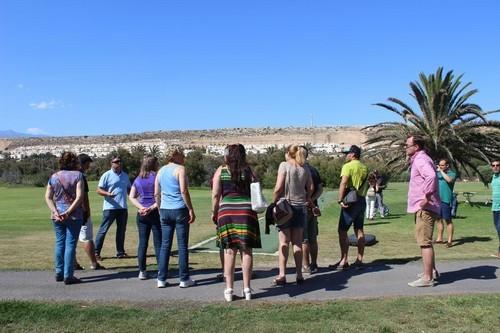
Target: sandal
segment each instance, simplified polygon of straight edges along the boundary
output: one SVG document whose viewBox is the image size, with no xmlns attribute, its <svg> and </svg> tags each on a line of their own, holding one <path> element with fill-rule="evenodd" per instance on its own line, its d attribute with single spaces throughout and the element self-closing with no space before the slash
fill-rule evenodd
<svg viewBox="0 0 500 333">
<path fill-rule="evenodd" d="M 272 285 L 275 286 L 284 286 L 286 283 L 286 277 L 279 277 L 275 278 L 272 282 Z"/>
<path fill-rule="evenodd" d="M 447 248 L 451 248 L 453 246 L 452 242 L 447 242 L 446 245 Z"/>
</svg>

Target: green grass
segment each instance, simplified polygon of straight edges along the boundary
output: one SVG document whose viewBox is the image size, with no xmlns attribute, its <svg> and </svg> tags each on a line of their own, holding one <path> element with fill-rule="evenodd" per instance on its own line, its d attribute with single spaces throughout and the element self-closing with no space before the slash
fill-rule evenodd
<svg viewBox="0 0 500 333">
<path fill-rule="evenodd" d="M 44 189 L 28 187 L 0 187 L 0 265 L 0 269 L 52 269 L 53 237 L 48 210 L 44 201 Z M 476 193 L 472 200 L 477 200 L 479 204 L 471 206 L 462 202 L 458 210 L 459 218 L 455 219 L 455 232 L 456 246 L 448 249 L 443 246 L 436 246 L 437 259 L 470 259 L 485 258 L 497 248 L 498 242 L 492 223 L 490 208 L 480 204 L 490 197 L 490 190 L 479 183 L 462 183 L 457 183 L 456 190 L 461 193 L 465 191 Z M 385 202 L 390 206 L 391 214 L 388 218 L 376 220 L 365 225 L 365 232 L 375 234 L 380 243 L 368 248 L 365 253 L 367 262 L 381 260 L 412 258 L 419 255 L 419 250 L 414 241 L 413 215 L 406 214 L 406 203 L 407 183 L 390 183 L 385 193 Z M 319 262 L 323 265 L 334 262 L 339 256 L 337 229 L 339 207 L 336 203 L 336 191 L 331 191 L 324 194 L 321 200 L 322 211 L 319 240 L 320 254 Z M 195 224 L 191 227 L 190 244 L 192 245 L 214 236 L 215 228 L 210 219 L 210 191 L 206 189 L 193 189 L 191 192 L 197 217 Z M 191 253 L 191 266 L 195 269 L 219 267 L 218 255 L 213 253 Z M 126 248 L 129 254 L 135 254 L 137 243 L 137 234 L 135 220 L 135 210 L 131 207 L 129 211 L 129 220 L 126 241 Z M 92 190 L 90 196 L 95 232 L 101 221 L 102 199 Z M 136 265 L 135 259 L 120 260 L 106 259 L 104 263 L 107 267 L 129 269 Z M 115 228 L 111 227 L 106 239 L 102 255 L 111 258 L 114 254 L 114 240 Z M 257 256 L 254 266 L 277 266 L 277 258 L 267 256 Z M 78 253 L 79 260 L 85 265 L 88 260 L 79 246 Z M 90 189 L 96 188 L 96 182 L 90 182 Z M 270 199 L 270 191 L 266 191 L 266 197 Z M 264 225 L 261 223 L 261 232 L 264 233 Z M 153 264 L 155 259 L 151 258 L 149 262 Z M 464 197 L 460 195 L 459 200 L 463 201 Z M 356 253 L 351 249 L 350 256 Z"/>
<path fill-rule="evenodd" d="M 84 329 L 88 331 L 127 332 L 147 331 L 152 332 L 226 332 L 239 330 L 243 327 L 246 332 L 279 332 L 283 331 L 310 332 L 431 332 L 492 332 L 500 320 L 498 309 L 500 294 L 456 296 L 383 298 L 367 300 L 347 300 L 323 302 L 235 302 L 230 305 L 221 303 L 203 304 L 193 302 L 129 303 L 110 303 L 0 301 L 0 332 L 72 332 Z M 52 269 L 53 234 L 48 212 L 43 199 L 44 189 L 24 187 L 0 187 L 0 269 Z M 413 236 L 413 217 L 405 213 L 407 184 L 391 184 L 385 194 L 385 200 L 391 210 L 391 217 L 366 224 L 365 231 L 376 235 L 380 243 L 366 249 L 366 261 L 412 258 L 420 255 Z M 455 219 L 457 245 L 448 250 L 443 245 L 436 248 L 438 260 L 483 258 L 496 249 L 497 243 L 489 207 L 460 203 L 459 218 Z M 321 201 L 323 215 L 320 219 L 320 264 L 325 265 L 336 260 L 339 256 L 337 230 L 339 208 L 336 203 L 336 191 L 326 193 Z M 214 236 L 214 226 L 210 219 L 210 192 L 205 189 L 192 189 L 192 195 L 198 219 L 191 229 L 191 245 Z M 218 255 L 211 253 L 191 253 L 190 260 L 193 269 L 219 267 Z M 489 190 L 477 183 L 458 183 L 457 192 L 476 192 L 475 197 L 479 203 L 489 198 Z M 134 209 L 130 208 L 126 247 L 130 254 L 134 254 L 137 240 Z M 135 269 L 135 259 L 118 260 L 108 258 L 103 262 L 107 267 L 121 269 Z M 100 224 L 102 199 L 91 191 L 91 202 L 95 229 Z M 255 266 L 277 266 L 277 257 L 256 256 Z M 106 239 L 103 255 L 110 256 L 114 254 L 114 227 Z M 79 247 L 79 259 L 84 265 L 87 261 Z M 271 198 L 268 190 L 265 197 Z M 351 257 L 355 253 L 351 247 Z M 96 184 L 90 183 L 92 189 Z"/>
<path fill-rule="evenodd" d="M 409 297 L 348 301 L 274 303 L 262 302 L 223 304 L 203 304 L 191 302 L 180 303 L 167 302 L 159 304 L 118 304 L 110 305 L 86 303 L 57 303 L 14 301 L 0 301 L 0 332 L 74 332 L 83 330 L 92 332 L 231 332 L 243 330 L 245 332 L 421 332 L 494 332 L 500 320 L 498 309 L 500 302 L 500 295 L 486 295 L 423 297 Z"/>
</svg>

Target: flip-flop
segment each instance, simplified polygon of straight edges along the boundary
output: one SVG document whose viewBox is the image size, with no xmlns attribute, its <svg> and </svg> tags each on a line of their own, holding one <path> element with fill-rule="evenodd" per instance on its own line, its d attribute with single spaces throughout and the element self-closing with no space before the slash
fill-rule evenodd
<svg viewBox="0 0 500 333">
<path fill-rule="evenodd" d="M 447 248 L 451 248 L 453 246 L 452 242 L 447 242 L 446 245 Z"/>
</svg>

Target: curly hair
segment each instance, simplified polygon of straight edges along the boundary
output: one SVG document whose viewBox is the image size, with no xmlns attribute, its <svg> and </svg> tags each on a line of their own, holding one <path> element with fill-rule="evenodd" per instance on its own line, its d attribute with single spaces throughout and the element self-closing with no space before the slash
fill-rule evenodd
<svg viewBox="0 0 500 333">
<path fill-rule="evenodd" d="M 71 171 L 78 170 L 79 166 L 79 161 L 76 155 L 72 152 L 63 152 L 60 157 L 58 163 L 59 161 L 59 166 L 60 170 L 67 170 Z"/>
</svg>

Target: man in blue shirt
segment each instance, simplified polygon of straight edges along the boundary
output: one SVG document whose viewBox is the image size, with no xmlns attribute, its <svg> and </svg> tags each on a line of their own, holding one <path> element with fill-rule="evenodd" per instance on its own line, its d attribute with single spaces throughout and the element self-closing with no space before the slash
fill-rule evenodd
<svg viewBox="0 0 500 333">
<path fill-rule="evenodd" d="M 96 259 L 102 260 L 100 255 L 105 237 L 112 223 L 116 220 L 117 224 L 116 237 L 116 253 L 117 258 L 126 258 L 127 255 L 124 249 L 125 234 L 128 215 L 127 199 L 131 186 L 128 176 L 122 169 L 120 156 L 116 155 L 111 158 L 111 169 L 104 173 L 101 177 L 98 184 L 97 193 L 104 197 L 103 208 L 103 219 L 96 237 L 95 247 Z"/>
<path fill-rule="evenodd" d="M 491 164 L 492 170 L 493 172 L 491 184 L 492 192 L 492 203 L 493 221 L 498 235 L 499 241 L 499 245 L 497 253 L 491 255 L 494 257 L 500 258 L 500 159 L 498 158 L 493 160 Z"/>
<path fill-rule="evenodd" d="M 439 195 L 441 199 L 441 220 L 437 220 L 437 237 L 434 243 L 444 243 L 443 239 L 444 223 L 445 221 L 447 228 L 447 234 L 448 238 L 446 244 L 448 248 L 452 246 L 453 234 L 454 230 L 451 212 L 451 205 L 453 198 L 454 185 L 457 177 L 456 173 L 450 169 L 450 165 L 448 159 L 440 159 L 437 170 L 437 175 L 439 187 Z"/>
</svg>

